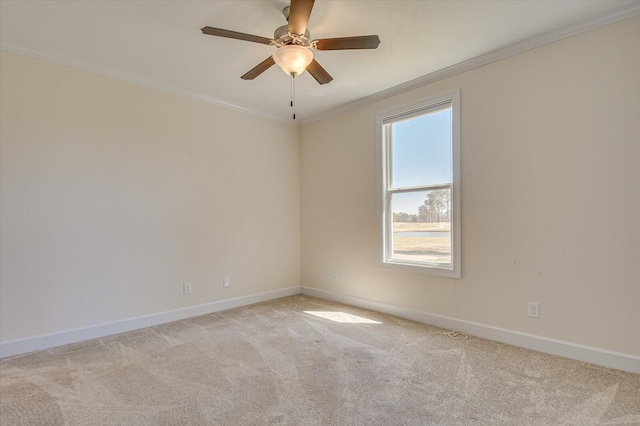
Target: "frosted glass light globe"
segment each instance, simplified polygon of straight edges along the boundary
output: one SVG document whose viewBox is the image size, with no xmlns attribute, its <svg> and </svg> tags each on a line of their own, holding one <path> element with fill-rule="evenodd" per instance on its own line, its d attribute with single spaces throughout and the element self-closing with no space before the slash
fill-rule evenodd
<svg viewBox="0 0 640 426">
<path fill-rule="evenodd" d="M 277 49 L 273 55 L 273 58 L 276 64 L 279 65 L 284 72 L 289 75 L 299 75 L 305 71 L 306 67 L 310 64 L 313 59 L 313 54 L 309 48 L 298 45 L 286 45 Z"/>
</svg>

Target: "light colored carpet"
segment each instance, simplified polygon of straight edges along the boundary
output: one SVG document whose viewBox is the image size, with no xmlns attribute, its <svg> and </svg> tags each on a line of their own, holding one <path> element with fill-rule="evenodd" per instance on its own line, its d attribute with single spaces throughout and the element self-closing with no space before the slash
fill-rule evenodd
<svg viewBox="0 0 640 426">
<path fill-rule="evenodd" d="M 467 340 L 453 340 L 438 333 L 439 329 L 377 313 L 305 296 L 292 297 L 185 320 L 101 339 L 5 359 L 0 362 L 0 424 L 5 425 L 255 425 L 489 425 L 640 425 L 640 376 L 471 337 Z M 365 319 L 380 323 L 356 322 Z"/>
</svg>

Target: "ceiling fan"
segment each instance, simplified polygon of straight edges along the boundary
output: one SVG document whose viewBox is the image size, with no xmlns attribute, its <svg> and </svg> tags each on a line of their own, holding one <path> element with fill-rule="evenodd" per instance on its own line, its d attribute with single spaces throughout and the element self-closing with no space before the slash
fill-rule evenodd
<svg viewBox="0 0 640 426">
<path fill-rule="evenodd" d="M 313 50 L 376 49 L 381 42 L 377 35 L 332 38 L 312 40 L 307 26 L 315 0 L 291 0 L 291 4 L 282 11 L 288 21 L 288 25 L 282 26 L 275 30 L 273 39 L 227 30 L 207 26 L 201 29 L 204 34 L 235 39 L 276 46 L 276 51 L 270 56 L 245 74 L 241 78 L 245 80 L 251 80 L 257 77 L 272 66 L 278 64 L 284 72 L 294 77 L 307 70 L 320 85 L 332 82 L 333 78 L 313 57 Z"/>
</svg>

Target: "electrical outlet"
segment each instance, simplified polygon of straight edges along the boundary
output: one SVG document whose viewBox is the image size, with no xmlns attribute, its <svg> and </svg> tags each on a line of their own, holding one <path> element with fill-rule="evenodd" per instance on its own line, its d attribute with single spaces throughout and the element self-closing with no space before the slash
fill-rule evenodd
<svg viewBox="0 0 640 426">
<path fill-rule="evenodd" d="M 192 292 L 192 283 L 184 283 L 183 286 L 183 293 L 184 295 L 191 294 Z"/>
<path fill-rule="evenodd" d="M 540 316 L 540 308 L 539 303 L 533 302 L 529 302 L 528 305 L 528 316 L 532 318 L 539 318 Z"/>
<path fill-rule="evenodd" d="M 223 287 L 225 287 L 225 288 L 230 286 L 230 278 L 228 277 L 224 277 L 223 280 Z"/>
<path fill-rule="evenodd" d="M 338 282 L 338 273 L 336 272 L 332 272 L 331 276 L 331 280 L 334 282 Z"/>
</svg>

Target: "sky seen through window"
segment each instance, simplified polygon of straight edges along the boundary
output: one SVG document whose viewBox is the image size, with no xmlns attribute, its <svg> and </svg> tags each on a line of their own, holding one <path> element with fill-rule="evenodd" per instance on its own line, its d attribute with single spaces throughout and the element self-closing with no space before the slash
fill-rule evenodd
<svg viewBox="0 0 640 426">
<path fill-rule="evenodd" d="M 392 150 L 391 169 L 392 187 L 397 188 L 425 185 L 431 185 L 452 182 L 452 173 L 451 169 L 452 159 L 452 112 L 451 107 L 402 121 L 392 123 Z M 418 214 L 418 206 L 422 205 L 426 197 L 424 191 L 415 193 L 406 193 L 401 197 L 394 197 L 392 209 L 394 213 Z"/>
</svg>

